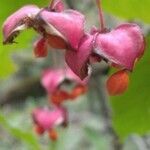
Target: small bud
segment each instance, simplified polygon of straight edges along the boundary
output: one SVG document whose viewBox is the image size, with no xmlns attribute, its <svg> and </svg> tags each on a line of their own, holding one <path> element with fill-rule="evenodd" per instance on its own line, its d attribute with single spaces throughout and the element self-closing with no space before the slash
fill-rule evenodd
<svg viewBox="0 0 150 150">
<path fill-rule="evenodd" d="M 108 80 L 107 81 L 106 86 L 107 84 L 107 88 L 109 95 L 116 95 L 124 93 L 127 89 L 128 87 L 129 82 L 129 78 L 128 74 L 126 70 L 122 70 L 120 71 L 119 71 L 110 76 Z"/>
</svg>

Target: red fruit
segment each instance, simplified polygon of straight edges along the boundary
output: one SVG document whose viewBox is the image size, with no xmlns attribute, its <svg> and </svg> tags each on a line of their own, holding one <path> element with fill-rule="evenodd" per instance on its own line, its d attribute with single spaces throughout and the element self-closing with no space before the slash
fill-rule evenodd
<svg viewBox="0 0 150 150">
<path fill-rule="evenodd" d="M 58 138 L 58 134 L 56 130 L 52 129 L 50 129 L 48 134 L 49 138 L 53 141 L 56 141 Z"/>
<path fill-rule="evenodd" d="M 109 79 L 108 79 L 106 84 L 109 95 L 116 95 L 121 94 L 127 90 L 129 82 L 129 78 L 128 74 L 126 70 L 123 70 L 119 71 L 110 76 Z"/>
<path fill-rule="evenodd" d="M 46 43 L 46 39 L 44 38 L 42 38 L 37 41 L 36 42 L 34 45 L 35 45 L 34 48 L 34 53 L 35 57 L 46 57 L 48 52 Z"/>
<path fill-rule="evenodd" d="M 37 125 L 34 126 L 34 130 L 38 135 L 42 135 L 44 133 L 44 129 L 41 127 Z"/>
<path fill-rule="evenodd" d="M 73 99 L 87 92 L 87 86 L 79 85 L 78 85 L 72 90 L 71 97 Z"/>
<path fill-rule="evenodd" d="M 53 104 L 59 105 L 64 101 L 70 98 L 70 94 L 64 91 L 60 90 L 59 90 L 55 92 L 51 95 L 51 100 Z"/>
</svg>

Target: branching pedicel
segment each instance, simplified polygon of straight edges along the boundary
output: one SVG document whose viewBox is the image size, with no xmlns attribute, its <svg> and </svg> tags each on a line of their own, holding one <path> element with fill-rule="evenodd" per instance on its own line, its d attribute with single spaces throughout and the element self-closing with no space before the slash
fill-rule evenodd
<svg viewBox="0 0 150 150">
<path fill-rule="evenodd" d="M 42 82 L 50 98 L 50 102 L 54 107 L 54 111 L 47 110 L 41 108 L 33 111 L 33 118 L 36 125 L 36 130 L 40 135 L 47 130 L 52 140 L 57 140 L 57 133 L 53 130 L 56 125 L 64 123 L 64 120 L 67 120 L 66 114 L 64 118 L 64 109 L 63 105 L 64 101 L 74 99 L 78 96 L 85 93 L 87 90 L 87 80 L 90 76 L 89 66 L 93 63 L 103 60 L 111 66 L 120 69 L 107 80 L 107 87 L 109 95 L 115 95 L 123 93 L 127 89 L 129 81 L 128 72 L 132 71 L 136 63 L 143 55 L 145 47 L 144 39 L 140 27 L 137 25 L 132 23 L 128 23 L 120 25 L 111 31 L 106 28 L 104 24 L 104 20 L 100 0 L 95 0 L 99 10 L 100 26 L 100 30 L 94 27 L 88 32 L 84 31 L 85 16 L 76 10 L 65 10 L 61 0 L 53 0 L 47 8 L 39 8 L 34 5 L 28 5 L 23 7 L 7 18 L 3 25 L 4 44 L 14 43 L 15 37 L 23 30 L 27 28 L 32 28 L 38 32 L 41 36 L 34 45 L 34 53 L 36 57 L 45 57 L 48 52 L 48 47 L 50 47 L 61 50 L 65 50 L 65 61 L 70 68 L 54 69 L 47 70 L 43 75 Z M 65 79 L 75 82 L 76 84 L 71 93 L 59 88 Z"/>
</svg>

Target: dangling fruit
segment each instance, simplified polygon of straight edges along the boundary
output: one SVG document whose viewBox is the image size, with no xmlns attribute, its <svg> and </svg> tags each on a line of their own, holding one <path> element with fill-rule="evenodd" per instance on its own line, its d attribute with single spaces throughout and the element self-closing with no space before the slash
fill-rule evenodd
<svg viewBox="0 0 150 150">
<path fill-rule="evenodd" d="M 52 129 L 50 129 L 48 135 L 50 140 L 55 141 L 58 139 L 58 134 L 56 130 Z"/>
<path fill-rule="evenodd" d="M 129 78 L 128 74 L 126 70 L 123 70 L 119 71 L 110 76 L 109 79 L 108 79 L 106 84 L 109 95 L 118 95 L 123 93 L 127 90 L 129 82 Z"/>
<path fill-rule="evenodd" d="M 79 85 L 77 85 L 72 91 L 71 95 L 71 99 L 74 99 L 83 94 L 87 92 L 87 86 Z"/>
<path fill-rule="evenodd" d="M 55 92 L 51 95 L 50 99 L 53 104 L 58 105 L 59 105 L 66 100 L 68 100 L 70 98 L 70 94 L 62 90 L 59 90 Z"/>
</svg>

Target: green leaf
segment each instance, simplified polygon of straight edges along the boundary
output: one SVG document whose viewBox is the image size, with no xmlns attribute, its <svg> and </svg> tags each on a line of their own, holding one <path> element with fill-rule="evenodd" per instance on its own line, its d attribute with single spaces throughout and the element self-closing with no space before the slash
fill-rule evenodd
<svg viewBox="0 0 150 150">
<path fill-rule="evenodd" d="M 0 124 L 6 128 L 8 128 L 8 124 L 4 116 L 0 113 Z"/>
<path fill-rule="evenodd" d="M 0 125 L 13 136 L 18 139 L 25 143 L 31 150 L 40 150 L 40 146 L 37 139 L 32 132 L 28 131 L 24 131 L 16 127 L 14 127 L 7 121 L 5 116 L 1 113 L 0 114 Z"/>
<path fill-rule="evenodd" d="M 91 144 L 92 142 L 95 148 L 95 150 L 106 149 L 110 149 L 109 144 L 109 138 L 108 137 L 103 135 L 102 133 L 98 132 L 92 128 L 90 127 L 85 127 L 84 129 L 85 133 L 91 142 Z"/>
<path fill-rule="evenodd" d="M 27 50 L 31 50 L 32 49 L 31 45 L 32 43 L 32 39 L 34 36 L 33 32 L 29 31 L 31 32 L 27 31 L 29 32 L 25 32 L 21 34 L 19 38 L 16 39 L 18 40 L 15 40 L 19 43 L 17 44 L 5 46 L 1 44 L 0 45 L 0 59 L 1 57 L 0 66 L 0 77 L 4 77 L 12 73 L 17 69 L 14 63 L 12 58 L 12 54 L 17 51 L 23 51 L 29 49 Z M 2 41 L 2 38 L 0 38 L 1 39 L 0 41 Z M 31 54 L 32 56 L 32 51 Z"/>
<path fill-rule="evenodd" d="M 10 132 L 13 136 L 26 143 L 28 147 L 30 147 L 31 150 L 40 150 L 40 146 L 37 139 L 31 132 L 23 131 L 17 128 L 10 128 Z"/>
<path fill-rule="evenodd" d="M 116 96 L 112 97 L 111 102 L 113 109 L 113 124 L 115 129 L 121 138 L 125 138 L 127 136 L 132 133 L 137 133 L 141 135 L 142 135 L 150 131 L 150 80 L 150 72 L 149 68 L 150 64 L 150 45 L 148 45 L 143 58 L 137 63 L 133 73 L 131 73 L 130 78 L 130 83 L 128 91 L 124 94 L 120 96 Z M 147 43 L 150 43 L 150 35 L 147 39 Z"/>
<path fill-rule="evenodd" d="M 15 40 L 19 43 L 17 44 L 6 46 L 2 45 L 2 41 L 3 41 L 2 37 L 2 33 L 1 31 L 0 38 L 0 73 L 0 77 L 4 77 L 9 75 L 15 71 L 16 69 L 16 67 L 13 62 L 12 57 L 11 57 L 13 53 L 17 51 L 32 50 L 32 43 L 35 37 L 35 32 L 27 31 L 29 32 L 24 32 Z M 3 0 L 5 1 L 1 1 L 1 6 L 0 15 L 1 13 L 0 21 L 0 25 L 1 27 L 5 19 L 15 11 L 24 5 L 31 4 L 35 4 L 41 7 L 41 6 L 45 6 L 49 4 L 49 0 L 44 1 L 38 0 Z M 32 56 L 32 51 L 31 54 Z"/>
<path fill-rule="evenodd" d="M 150 23 L 150 16 L 149 14 L 150 10 L 149 12 L 150 4 L 150 0 L 141 0 L 143 1 L 135 0 L 100 0 L 102 1 L 102 5 L 105 11 L 111 13 L 116 16 L 131 20 L 134 19 L 138 19 L 144 21 L 146 23 Z"/>
</svg>

